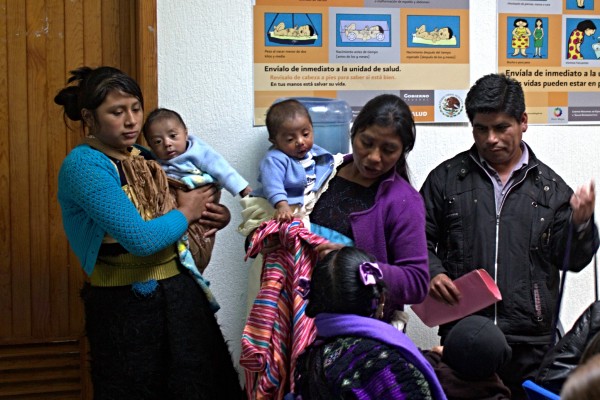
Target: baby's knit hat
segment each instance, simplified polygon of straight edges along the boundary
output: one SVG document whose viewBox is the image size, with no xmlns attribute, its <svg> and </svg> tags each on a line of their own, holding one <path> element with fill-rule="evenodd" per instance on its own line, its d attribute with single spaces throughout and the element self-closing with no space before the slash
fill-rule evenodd
<svg viewBox="0 0 600 400">
<path fill-rule="evenodd" d="M 449 332 L 444 342 L 442 361 L 454 370 L 462 379 L 473 380 L 487 378 L 497 371 L 511 359 L 512 351 L 502 331 L 488 318 L 476 315 L 472 315 L 458 322 Z"/>
</svg>

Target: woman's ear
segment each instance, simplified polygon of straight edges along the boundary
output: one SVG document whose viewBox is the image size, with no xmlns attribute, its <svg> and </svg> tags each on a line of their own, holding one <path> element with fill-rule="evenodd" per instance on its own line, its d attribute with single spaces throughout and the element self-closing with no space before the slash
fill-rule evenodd
<svg viewBox="0 0 600 400">
<path fill-rule="evenodd" d="M 90 128 L 93 126 L 94 119 L 93 116 L 92 112 L 89 110 L 84 108 L 81 112 L 82 118 L 82 119 L 87 127 Z"/>
</svg>

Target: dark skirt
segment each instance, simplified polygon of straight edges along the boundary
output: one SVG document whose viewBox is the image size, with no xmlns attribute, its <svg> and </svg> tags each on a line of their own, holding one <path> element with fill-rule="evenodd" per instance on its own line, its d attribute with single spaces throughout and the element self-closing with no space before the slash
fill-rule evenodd
<svg viewBox="0 0 600 400">
<path fill-rule="evenodd" d="M 204 294 L 190 276 L 182 273 L 171 278 L 161 280 L 157 289 L 147 297 L 134 293 L 130 286 L 110 287 L 94 287 L 86 284 L 82 291 L 86 316 L 86 330 L 90 345 L 92 378 L 95 400 L 115 399 L 142 399 L 146 400 L 183 399 L 243 399 L 244 395 L 225 340 Z"/>
</svg>

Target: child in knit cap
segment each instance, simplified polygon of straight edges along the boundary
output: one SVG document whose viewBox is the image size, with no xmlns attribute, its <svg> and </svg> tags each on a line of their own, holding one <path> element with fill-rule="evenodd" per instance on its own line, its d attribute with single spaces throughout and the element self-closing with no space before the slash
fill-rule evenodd
<svg viewBox="0 0 600 400">
<path fill-rule="evenodd" d="M 476 315 L 472 315 L 461 320 L 452 329 L 447 336 L 443 346 L 424 352 L 426 357 L 432 365 L 449 400 L 456 399 L 487 399 L 492 400 L 510 399 L 511 394 L 496 372 L 511 359 L 512 351 L 502 331 L 488 318 Z"/>
</svg>

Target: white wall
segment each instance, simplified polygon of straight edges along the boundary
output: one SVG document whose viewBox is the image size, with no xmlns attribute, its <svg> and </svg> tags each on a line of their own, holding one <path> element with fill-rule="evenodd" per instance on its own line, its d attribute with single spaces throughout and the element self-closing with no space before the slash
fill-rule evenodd
<svg viewBox="0 0 600 400">
<path fill-rule="evenodd" d="M 158 55 L 159 105 L 175 109 L 182 114 L 191 132 L 200 136 L 218 151 L 255 186 L 259 158 L 268 147 L 266 129 L 253 127 L 253 101 L 252 0 L 158 0 Z M 240 221 L 240 207 L 237 200 L 224 191 L 222 201 L 232 211 L 232 222 L 226 229 L 219 233 L 212 260 L 207 272 L 216 296 L 222 307 L 218 314 L 218 319 L 233 351 L 234 361 L 239 359 L 239 341 L 244 324 L 247 269 L 250 265 L 243 261 L 243 237 L 235 231 Z M 593 178 L 600 186 L 600 126 L 530 126 L 524 137 L 539 158 L 545 161 L 574 188 Z M 415 187 L 419 188 L 430 170 L 445 159 L 471 146 L 472 140 L 470 129 L 465 125 L 418 125 L 416 146 L 409 158 Z M 495 0 L 472 0 L 470 24 L 471 38 L 471 82 L 486 73 L 496 72 L 497 52 L 494 43 L 497 25 Z M 592 267 L 580 274 L 568 274 L 566 295 L 562 315 L 564 326 L 570 327 L 578 315 L 594 300 Z M 409 335 L 421 347 L 427 348 L 437 343 L 436 330 L 425 327 L 413 314 L 409 327 Z"/>
</svg>

